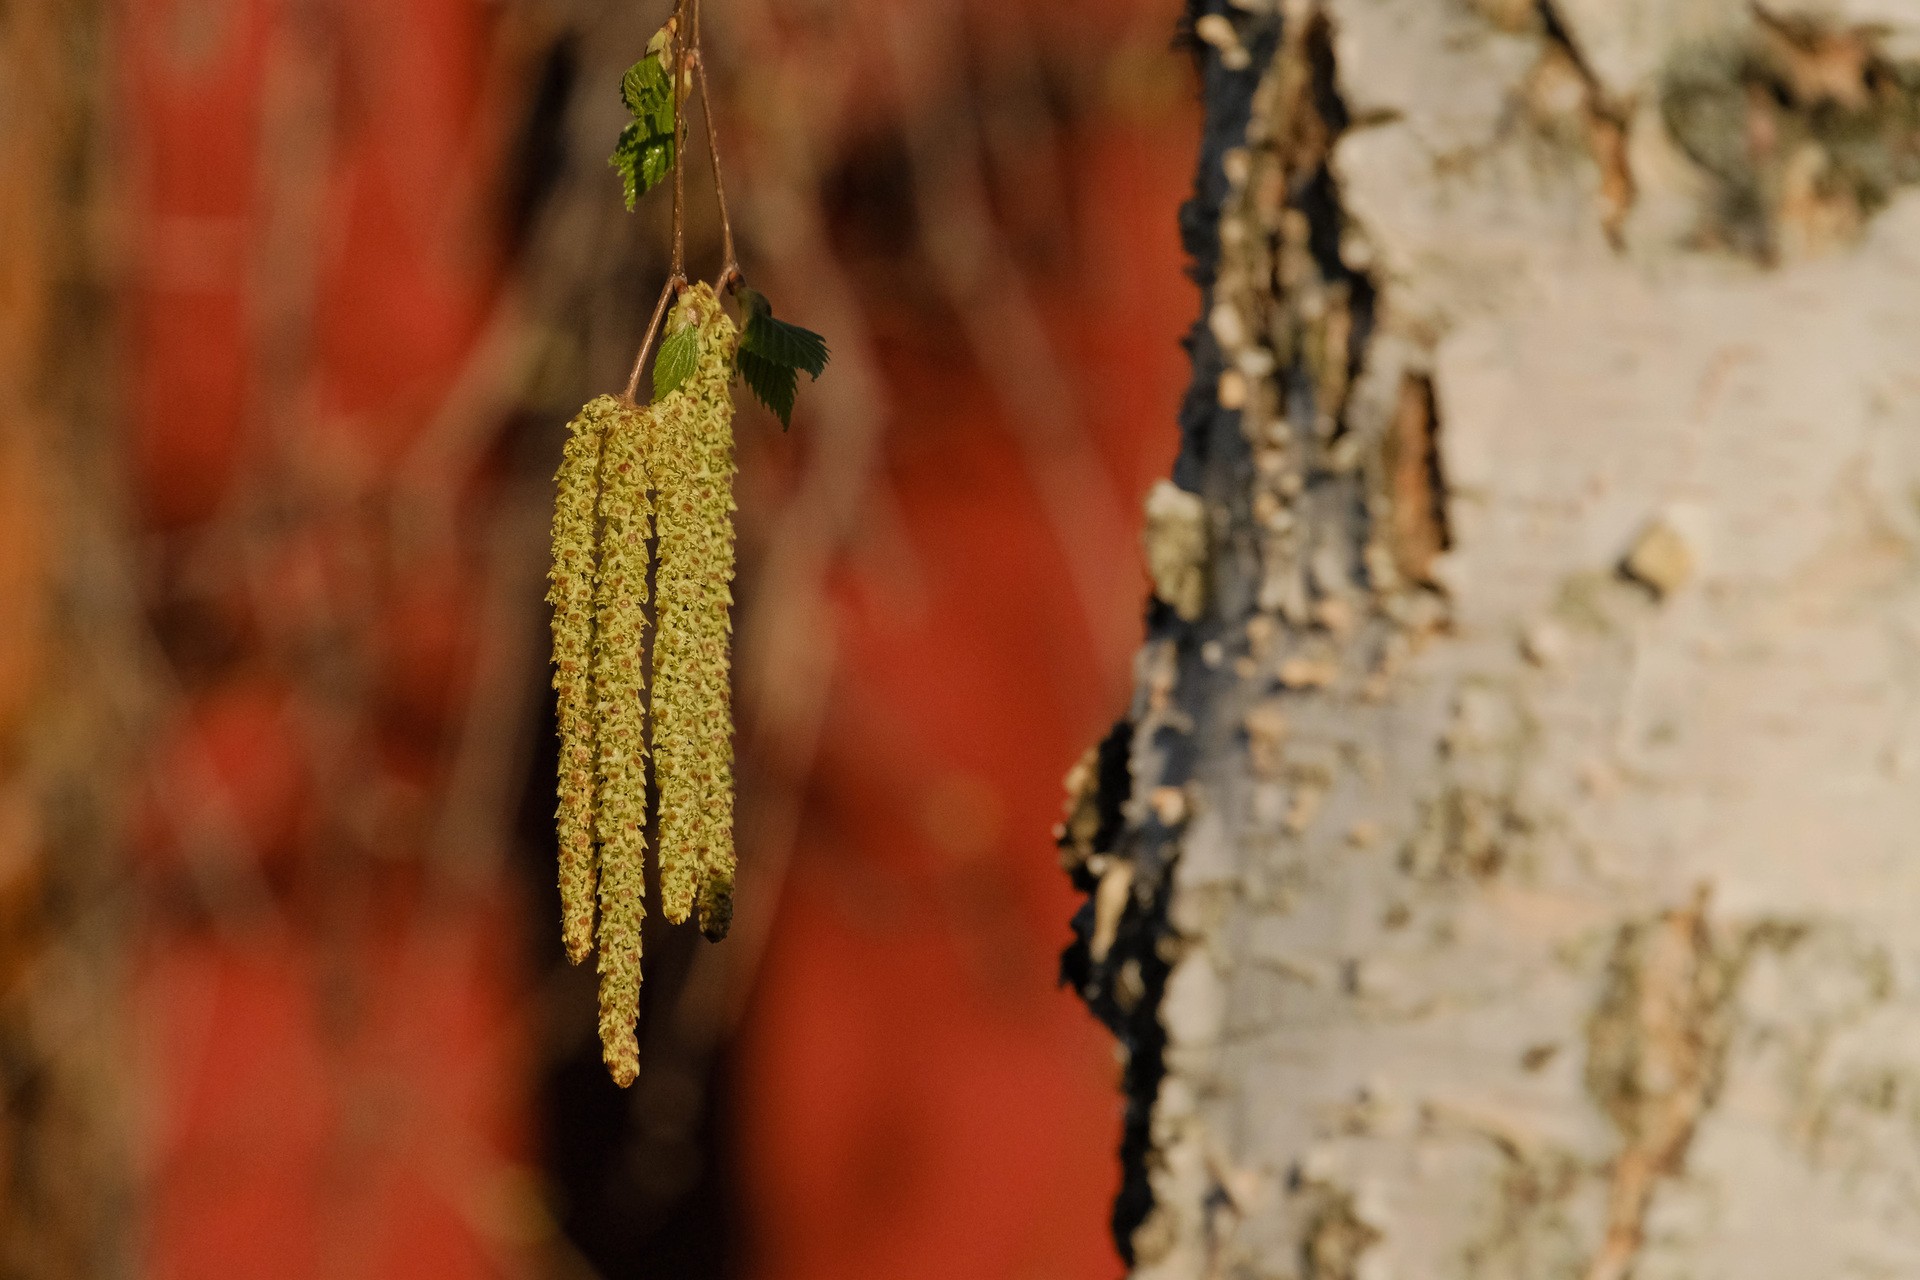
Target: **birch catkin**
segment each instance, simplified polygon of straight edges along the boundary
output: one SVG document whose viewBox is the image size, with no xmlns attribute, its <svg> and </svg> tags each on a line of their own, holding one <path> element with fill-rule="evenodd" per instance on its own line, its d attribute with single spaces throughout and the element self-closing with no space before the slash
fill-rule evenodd
<svg viewBox="0 0 1920 1280">
<path fill-rule="evenodd" d="M 552 530 L 553 554 L 548 601 L 553 609 L 552 629 L 554 672 L 560 745 L 557 823 L 563 943 L 569 960 L 579 964 L 591 950 L 596 882 L 593 812 L 596 749 L 590 665 L 593 634 L 594 552 L 598 482 L 603 424 L 620 406 L 610 398 L 602 398 L 585 407 L 572 422 L 556 482 L 558 491 Z"/>
<path fill-rule="evenodd" d="M 711 378 L 705 388 L 708 398 L 693 419 L 696 455 L 703 459 L 700 506 L 705 536 L 702 581 L 707 599 L 698 617 L 696 645 L 706 713 L 694 727 L 699 733 L 703 823 L 697 850 L 701 866 L 697 902 L 700 929 L 711 941 L 723 938 L 730 928 L 735 870 L 733 835 L 734 797 L 730 654 L 731 650 L 731 586 L 735 571 L 732 408 L 724 373 Z"/>
<path fill-rule="evenodd" d="M 594 678 L 598 742 L 597 836 L 600 842 L 599 1021 L 605 1060 L 616 1081 L 624 1086 L 634 1079 L 638 1066 L 635 1026 L 638 1017 L 645 891 L 646 759 L 643 681 L 649 539 L 652 519 L 647 453 L 655 415 L 651 410 L 622 407 L 617 402 L 604 430 L 600 499 L 601 553 L 595 601 Z"/>
<path fill-rule="evenodd" d="M 684 922 L 699 902 L 702 928 L 712 937 L 722 917 L 720 898 L 730 899 L 733 874 L 730 675 L 728 647 L 733 562 L 732 503 L 732 383 L 737 332 L 709 286 L 696 285 L 683 296 L 671 325 L 699 331 L 698 359 L 691 375 L 655 406 L 660 461 L 656 636 L 654 645 L 652 719 L 660 820 L 662 911 L 670 921 Z"/>
<path fill-rule="evenodd" d="M 657 790 L 662 913 L 677 924 L 697 911 L 702 932 L 718 940 L 730 920 L 734 871 L 729 609 L 734 568 L 732 399 L 738 332 L 709 286 L 688 288 L 668 323 L 669 334 L 694 353 L 685 377 L 653 405 L 642 409 L 612 396 L 593 400 L 574 420 L 559 474 L 550 593 L 561 748 L 559 830 L 563 933 L 568 957 L 577 963 L 597 946 L 600 984 L 599 1029 L 606 1063 L 617 1084 L 631 1085 L 638 1072 L 637 1022 L 642 971 L 649 736 Z M 645 653 L 650 570 L 656 603 L 650 688 Z M 650 541 L 657 536 L 657 563 L 649 563 Z"/>
<path fill-rule="evenodd" d="M 730 929 L 736 866 L 730 657 L 734 532 L 733 383 L 736 378 L 787 428 L 791 425 L 800 372 L 819 379 L 831 357 L 822 335 L 776 318 L 766 296 L 748 285 L 735 251 L 711 120 L 706 131 L 726 255 L 719 277 L 744 317 L 736 327 L 712 285 L 686 283 L 683 170 L 686 98 L 697 78 L 703 103 L 707 94 L 699 49 L 699 0 L 683 0 L 620 82 L 629 117 L 609 162 L 623 179 L 629 211 L 647 191 L 673 176 L 673 272 L 651 317 L 626 393 L 590 402 L 575 420 L 558 481 L 551 600 L 561 743 L 559 856 L 565 951 L 576 964 L 593 948 L 597 889 L 601 1035 L 606 1064 L 622 1087 L 636 1079 L 649 752 L 656 795 L 662 915 L 679 924 L 697 912 L 701 932 L 716 942 Z M 633 403 L 652 354 L 653 396 L 644 410 Z M 654 628 L 650 670 L 645 646 L 650 572 Z M 657 350 L 652 343 L 668 301 L 675 301 Z"/>
</svg>

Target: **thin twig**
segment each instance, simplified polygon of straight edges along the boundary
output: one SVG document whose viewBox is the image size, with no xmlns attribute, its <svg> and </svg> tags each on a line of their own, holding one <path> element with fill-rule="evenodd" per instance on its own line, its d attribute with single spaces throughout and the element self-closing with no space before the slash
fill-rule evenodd
<svg viewBox="0 0 1920 1280">
<path fill-rule="evenodd" d="M 686 125 L 686 99 L 691 67 L 690 52 L 697 38 L 698 0 L 682 0 L 685 19 L 674 40 L 674 56 L 675 145 L 673 169 L 672 241 L 673 245 L 671 286 L 683 285 L 685 281 L 685 155 L 688 132 Z"/>
<path fill-rule="evenodd" d="M 677 293 L 677 284 L 684 284 L 684 279 L 669 281 L 663 289 L 647 327 L 639 354 L 633 367 L 623 398 L 628 405 L 635 405 L 641 378 L 669 302 Z"/>
<path fill-rule="evenodd" d="M 709 93 L 702 49 L 701 17 L 698 0 L 691 0 L 693 6 L 690 62 L 697 80 L 723 237 L 723 267 L 714 287 L 717 293 L 744 279 L 737 257 L 730 215 L 726 198 L 717 138 L 717 127 Z"/>
<path fill-rule="evenodd" d="M 715 286 L 716 294 L 745 279 L 736 254 L 735 240 L 725 193 L 721 162 L 717 141 L 717 128 L 710 100 L 703 57 L 697 43 L 691 56 L 700 96 L 707 137 L 723 239 L 723 267 Z"/>
<path fill-rule="evenodd" d="M 688 284 L 685 268 L 685 215 L 684 161 L 687 132 L 685 120 L 686 88 L 692 63 L 691 51 L 697 40 L 698 0 L 679 0 L 671 24 L 673 35 L 670 50 L 674 67 L 675 131 L 672 220 L 673 261 L 669 280 L 663 289 L 647 327 L 639 353 L 632 368 L 622 399 L 629 405 L 636 404 L 641 380 L 668 305 Z"/>
<path fill-rule="evenodd" d="M 726 197 L 715 122 L 700 44 L 700 0 L 678 0 L 673 19 L 674 35 L 671 47 L 674 68 L 675 126 L 672 220 L 672 266 L 669 280 L 650 322 L 624 394 L 627 403 L 636 403 L 640 382 L 669 299 L 687 288 L 686 248 L 685 160 L 689 132 L 686 109 L 692 86 L 697 81 L 723 236 L 723 266 L 714 287 L 717 294 L 744 282 Z"/>
</svg>

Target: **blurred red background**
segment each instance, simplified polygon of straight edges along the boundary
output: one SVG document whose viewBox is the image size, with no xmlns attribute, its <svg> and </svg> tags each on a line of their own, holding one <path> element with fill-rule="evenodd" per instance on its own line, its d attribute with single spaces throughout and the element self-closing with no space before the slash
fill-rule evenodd
<svg viewBox="0 0 1920 1280">
<path fill-rule="evenodd" d="M 1054 977 L 1075 902 L 1050 848 L 1064 771 L 1121 710 L 1142 597 L 1136 501 L 1170 458 L 1192 294 L 1176 246 L 1196 121 L 1169 0 L 1063 6 L 1013 1 L 710 5 L 750 276 L 834 342 L 836 361 L 786 437 L 760 413 L 741 414 L 743 891 L 761 898 L 718 979 L 705 952 L 669 950 L 649 988 L 651 1039 L 701 1082 L 696 1169 L 626 1168 L 680 1158 L 645 1136 L 663 1085 L 623 1099 L 568 1059 L 592 1017 L 556 954 L 538 826 L 551 807 L 542 751 L 544 503 L 568 396 L 592 393 L 595 360 L 566 362 L 539 300 L 552 259 L 524 223 L 542 215 L 525 139 L 544 113 L 609 96 L 593 24 L 560 7 L 464 0 L 122 0 L 114 29 L 125 264 L 126 459 L 141 535 L 137 572 L 168 707 L 148 753 L 132 828 L 144 904 L 135 975 L 145 1271 L 157 1277 L 648 1276 L 1078 1278 L 1120 1273 L 1105 1227 L 1120 1123 L 1111 1043 Z M 668 1223 L 623 1227 L 623 1188 L 665 1185 Z M 596 198 L 617 207 L 617 179 L 600 170 Z M 638 241 L 658 222 L 613 224 Z"/>
</svg>

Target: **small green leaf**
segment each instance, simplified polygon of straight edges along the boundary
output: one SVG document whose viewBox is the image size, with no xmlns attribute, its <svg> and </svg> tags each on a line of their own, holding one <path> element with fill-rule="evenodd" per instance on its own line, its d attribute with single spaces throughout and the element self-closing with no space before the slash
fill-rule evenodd
<svg viewBox="0 0 1920 1280">
<path fill-rule="evenodd" d="M 635 118 L 651 120 L 662 101 L 672 104 L 671 78 L 662 60 L 655 56 L 648 56 L 633 65 L 623 76 L 621 92 L 623 102 Z"/>
<path fill-rule="evenodd" d="M 669 134 L 649 142 L 643 150 L 641 156 L 640 172 L 641 194 L 649 191 L 661 182 L 671 173 L 675 160 L 675 142 Z M 629 209 L 634 204 L 629 200 Z"/>
<path fill-rule="evenodd" d="M 665 28 L 649 45 L 649 54 L 627 70 L 621 82 L 621 98 L 633 119 L 623 130 L 609 163 L 621 176 L 627 209 L 635 209 L 638 199 L 670 175 L 677 158 L 676 100 L 671 77 L 665 62 Z"/>
<path fill-rule="evenodd" d="M 640 191 L 639 187 L 642 144 L 640 129 L 638 123 L 629 123 L 621 133 L 608 163 L 622 178 L 626 206 L 631 212 L 635 207 Z"/>
<path fill-rule="evenodd" d="M 748 285 L 740 284 L 736 291 L 736 296 L 750 323 L 755 316 L 771 316 L 771 305 L 762 293 Z"/>
<path fill-rule="evenodd" d="M 816 380 L 824 370 L 830 357 L 824 338 L 813 331 L 777 320 L 769 312 L 754 312 L 750 317 L 742 344 L 744 349 L 775 364 L 808 372 Z"/>
<path fill-rule="evenodd" d="M 825 340 L 818 333 L 774 319 L 768 299 L 752 288 L 741 284 L 735 294 L 746 320 L 736 365 L 752 393 L 789 427 L 797 391 L 798 372 L 803 369 L 815 380 L 822 374 L 830 358 Z"/>
<path fill-rule="evenodd" d="M 797 390 L 797 372 L 794 368 L 771 361 L 743 347 L 737 355 L 737 366 L 745 382 L 756 398 L 780 419 L 784 429 L 790 427 Z"/>
<path fill-rule="evenodd" d="M 654 402 L 660 402 L 684 383 L 697 367 L 699 355 L 697 327 L 690 325 L 670 334 L 662 343 L 656 357 L 653 374 Z"/>
<path fill-rule="evenodd" d="M 633 122 L 624 128 L 609 163 L 621 176 L 626 207 L 630 211 L 635 209 L 639 198 L 661 182 L 671 173 L 675 160 L 675 140 L 672 133 L 647 134 L 639 122 Z"/>
</svg>

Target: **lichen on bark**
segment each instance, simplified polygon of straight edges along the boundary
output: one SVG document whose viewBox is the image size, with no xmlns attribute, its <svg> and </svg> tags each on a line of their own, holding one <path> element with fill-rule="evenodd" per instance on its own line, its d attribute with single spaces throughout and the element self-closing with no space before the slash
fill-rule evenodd
<svg viewBox="0 0 1920 1280">
<path fill-rule="evenodd" d="M 1824 17 L 1782 14 L 1756 4 L 1747 26 L 1680 48 L 1667 64 L 1660 89 L 1662 119 L 1685 153 L 1713 178 L 1715 199 L 1698 229 L 1702 240 L 1772 261 L 1839 245 L 1857 236 L 1866 219 L 1886 205 L 1898 189 L 1920 181 L 1920 62 L 1897 59 L 1884 51 L 1884 31 L 1869 25 L 1845 25 Z"/>
</svg>

